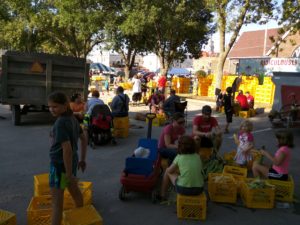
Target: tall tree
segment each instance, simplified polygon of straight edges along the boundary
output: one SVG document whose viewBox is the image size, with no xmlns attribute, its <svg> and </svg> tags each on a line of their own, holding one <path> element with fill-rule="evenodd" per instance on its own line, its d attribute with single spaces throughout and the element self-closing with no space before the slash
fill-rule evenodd
<svg viewBox="0 0 300 225">
<path fill-rule="evenodd" d="M 39 12 L 39 7 L 38 0 L 33 1 L 29 0 L 20 1 L 16 0 L 4 0 L 1 2 L 0 11 L 1 15 L 0 16 L 0 34 L 1 38 L 0 43 L 0 47 L 5 49 L 18 50 L 28 52 L 38 51 L 41 41 L 39 37 L 39 32 L 36 27 L 32 19 L 35 14 Z"/>
<path fill-rule="evenodd" d="M 220 49 L 216 78 L 216 88 L 221 88 L 222 79 L 224 66 L 227 56 L 234 44 L 243 25 L 251 23 L 257 23 L 264 20 L 263 18 L 269 17 L 269 18 L 273 16 L 273 11 L 276 1 L 270 0 L 207 0 L 208 7 L 214 10 L 217 16 L 217 23 L 218 31 L 220 39 L 219 41 Z M 225 45 L 225 36 L 227 32 L 231 32 L 231 36 L 227 45 Z"/>
<path fill-rule="evenodd" d="M 288 36 L 291 36 L 298 32 L 300 35 L 300 4 L 299 0 L 285 0 L 276 9 L 278 16 L 277 20 L 280 27 L 278 30 L 278 35 L 276 36 L 271 36 L 270 39 L 273 44 L 273 46 L 271 49 L 271 55 L 277 57 L 278 57 L 279 52 L 283 50 L 284 49 L 280 47 L 282 43 L 286 43 L 287 38 L 284 34 L 288 33 Z M 291 45 L 296 45 L 296 41 L 292 39 L 288 39 Z"/>
<path fill-rule="evenodd" d="M 93 47 L 103 41 L 103 27 L 104 13 L 101 5 L 100 0 L 27 0 L 21 1 L 17 0 L 3 0 L 4 4 L 1 3 L 0 12 L 0 23 L 4 24 L 0 28 L 0 33 L 2 37 L 0 43 L 4 48 L 28 52 L 32 52 L 41 51 L 51 53 L 55 53 L 63 55 L 68 55 L 76 57 L 86 57 Z M 4 6 L 8 11 L 8 18 L 1 12 Z M 7 19 L 1 21 L 1 16 Z"/>
<path fill-rule="evenodd" d="M 41 10 L 39 14 L 35 18 L 35 22 L 37 23 L 38 29 L 42 30 L 45 37 L 45 41 L 42 46 L 47 52 L 56 53 L 78 57 L 83 57 L 85 58 L 94 46 L 102 42 L 104 38 L 103 31 L 103 27 L 104 13 L 100 1 L 94 0 L 53 0 L 51 1 L 45 1 L 46 6 L 44 10 Z"/>
<path fill-rule="evenodd" d="M 295 30 L 300 30 L 300 1 L 298 0 L 284 0 L 283 4 L 282 5 L 283 11 L 282 15 L 281 20 L 280 22 L 288 26 L 291 26 L 295 28 Z"/>
<path fill-rule="evenodd" d="M 124 61 L 125 69 L 125 78 L 127 79 L 131 70 L 134 66 L 136 55 L 147 51 L 147 35 L 148 31 L 146 27 L 146 17 L 143 11 L 141 2 L 144 1 L 136 0 L 114 0 L 112 1 L 103 1 L 104 9 L 107 13 L 105 25 L 106 35 L 106 48 L 117 52 L 121 55 Z"/>
<path fill-rule="evenodd" d="M 199 58 L 201 53 L 202 45 L 206 43 L 209 35 L 213 30 L 210 24 L 212 16 L 209 10 L 205 6 L 204 1 L 194 0 L 186 0 L 168 1 L 154 0 L 152 1 L 143 1 L 147 6 L 144 13 L 147 17 L 148 26 L 151 32 L 151 33 L 147 40 L 151 42 L 153 47 L 153 51 L 158 55 L 160 62 L 161 72 L 165 74 L 174 60 L 178 60 L 182 61 L 187 58 L 187 53 L 189 53 L 195 58 Z"/>
</svg>

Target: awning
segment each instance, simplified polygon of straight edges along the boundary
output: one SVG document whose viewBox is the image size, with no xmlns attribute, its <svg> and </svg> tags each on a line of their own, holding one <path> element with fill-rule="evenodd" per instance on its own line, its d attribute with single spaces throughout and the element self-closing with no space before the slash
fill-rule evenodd
<svg viewBox="0 0 300 225">
<path fill-rule="evenodd" d="M 90 69 L 95 70 L 99 70 L 99 72 L 106 73 L 114 74 L 114 70 L 111 68 L 101 63 L 93 63 L 90 65 Z"/>
<path fill-rule="evenodd" d="M 188 75 L 192 73 L 188 70 L 184 68 L 178 68 L 172 67 L 174 68 L 169 69 L 167 74 L 170 75 Z M 158 73 L 160 72 L 160 69 L 159 69 L 155 72 Z"/>
</svg>

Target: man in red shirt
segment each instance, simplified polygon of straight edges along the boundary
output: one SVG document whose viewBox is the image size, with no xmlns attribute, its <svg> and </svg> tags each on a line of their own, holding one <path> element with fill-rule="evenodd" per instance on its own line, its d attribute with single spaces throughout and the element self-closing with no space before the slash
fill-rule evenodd
<svg viewBox="0 0 300 225">
<path fill-rule="evenodd" d="M 196 140 L 198 147 L 210 148 L 214 148 L 218 151 L 221 145 L 222 139 L 222 134 L 216 118 L 211 116 L 212 110 L 210 106 L 209 105 L 205 105 L 202 109 L 202 115 L 198 116 L 195 117 L 193 121 L 193 135 L 195 140 Z"/>
<path fill-rule="evenodd" d="M 165 94 L 163 93 L 165 93 L 165 89 L 167 81 L 166 75 L 161 75 L 158 80 L 158 90 L 162 92 L 161 93 Z"/>
<path fill-rule="evenodd" d="M 245 91 L 245 95 L 247 98 L 248 104 L 250 109 L 253 109 L 254 107 L 254 98 L 251 94 L 250 96 L 250 92 L 248 90 L 246 93 Z"/>
<path fill-rule="evenodd" d="M 239 90 L 239 93 L 237 97 L 236 96 L 236 101 L 238 102 L 240 106 L 242 111 L 247 111 L 249 110 L 249 106 L 248 101 L 246 96 L 244 95 L 242 90 Z"/>
</svg>

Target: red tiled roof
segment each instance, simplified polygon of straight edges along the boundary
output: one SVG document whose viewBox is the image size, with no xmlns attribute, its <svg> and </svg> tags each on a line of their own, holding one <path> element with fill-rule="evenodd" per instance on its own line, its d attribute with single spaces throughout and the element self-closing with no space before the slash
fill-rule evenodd
<svg viewBox="0 0 300 225">
<path fill-rule="evenodd" d="M 277 34 L 279 28 L 275 28 L 273 29 L 268 29 L 266 34 L 265 33 L 266 30 L 260 30 L 244 32 L 242 34 L 233 47 L 228 55 L 228 58 L 247 58 L 260 57 L 264 56 L 273 45 L 273 44 L 269 38 L 273 36 L 275 39 L 278 35 L 278 32 Z M 264 51 L 265 35 L 267 35 L 265 54 Z"/>
</svg>

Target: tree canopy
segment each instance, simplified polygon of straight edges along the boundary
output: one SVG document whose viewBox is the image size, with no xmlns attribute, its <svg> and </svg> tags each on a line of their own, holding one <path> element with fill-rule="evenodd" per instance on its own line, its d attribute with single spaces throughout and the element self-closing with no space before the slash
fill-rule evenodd
<svg viewBox="0 0 300 225">
<path fill-rule="evenodd" d="M 207 0 L 207 6 L 212 9 L 216 13 L 217 17 L 217 22 L 218 30 L 220 37 L 220 51 L 218 63 L 218 67 L 216 77 L 216 88 L 221 88 L 221 84 L 223 73 L 224 64 L 228 54 L 236 40 L 241 29 L 243 25 L 251 23 L 258 23 L 266 20 L 264 19 L 265 17 L 270 18 L 273 16 L 273 10 L 276 5 L 276 1 L 270 0 L 263 0 L 265 1 L 257 0 Z M 225 45 L 225 35 L 228 31 L 232 34 L 227 45 Z"/>
<path fill-rule="evenodd" d="M 165 74 L 174 60 L 178 60 L 182 61 L 186 58 L 188 53 L 192 55 L 195 58 L 199 58 L 203 44 L 207 42 L 209 35 L 214 31 L 210 22 L 212 17 L 211 12 L 205 6 L 204 1 L 195 0 L 185 1 L 184 0 L 178 1 L 167 1 L 156 0 L 152 1 L 144 1 L 146 6 L 143 8 L 147 11 L 142 12 L 147 15 L 147 20 L 148 28 L 151 32 L 147 40 L 150 44 L 148 45 L 152 46 L 151 50 L 159 56 L 161 71 Z"/>
<path fill-rule="evenodd" d="M 33 52 L 42 51 L 50 53 L 56 53 L 64 55 L 69 55 L 77 57 L 86 57 L 93 47 L 103 40 L 103 22 L 104 14 L 98 0 L 50 0 L 25 0 L 21 1 L 17 0 L 4 0 L 3 4 L 1 4 L 0 13 L 1 26 L 0 31 L 2 38 L 0 44 L 2 48 L 17 50 L 27 52 Z"/>
</svg>

